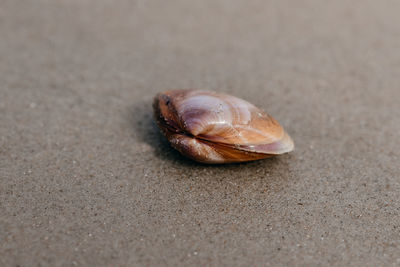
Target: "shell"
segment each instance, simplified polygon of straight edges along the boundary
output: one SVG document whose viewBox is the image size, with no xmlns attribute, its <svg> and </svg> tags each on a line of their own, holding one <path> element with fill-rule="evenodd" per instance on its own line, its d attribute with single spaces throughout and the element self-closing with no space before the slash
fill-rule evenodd
<svg viewBox="0 0 400 267">
<path fill-rule="evenodd" d="M 268 114 L 246 101 L 233 96 L 209 91 L 189 90 L 171 90 L 159 94 L 155 97 L 153 105 L 155 118 L 160 129 L 170 142 L 172 146 L 185 156 L 197 161 L 205 163 L 227 163 L 251 161 L 289 152 L 294 149 L 293 141 L 278 122 Z"/>
</svg>

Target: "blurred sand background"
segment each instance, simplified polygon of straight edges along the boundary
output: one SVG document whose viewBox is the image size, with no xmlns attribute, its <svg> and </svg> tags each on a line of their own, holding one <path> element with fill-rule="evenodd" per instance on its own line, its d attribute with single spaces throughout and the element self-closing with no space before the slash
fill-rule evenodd
<svg viewBox="0 0 400 267">
<path fill-rule="evenodd" d="M 0 266 L 212 266 L 317 265 L 392 266 L 400 264 L 400 1 L 307 1 L 303 0 L 251 1 L 206 1 L 0 0 Z M 296 144 L 296 151 L 279 157 L 246 164 L 215 166 L 200 165 L 184 158 L 170 148 L 152 121 L 151 101 L 156 92 L 172 88 L 204 88 L 229 93 L 254 103 L 273 115 L 290 133 Z"/>
</svg>

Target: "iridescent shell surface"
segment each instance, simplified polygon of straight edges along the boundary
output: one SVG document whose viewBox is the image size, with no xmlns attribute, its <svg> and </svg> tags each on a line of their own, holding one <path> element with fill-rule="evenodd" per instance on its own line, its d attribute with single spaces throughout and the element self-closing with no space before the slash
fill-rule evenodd
<svg viewBox="0 0 400 267">
<path fill-rule="evenodd" d="M 246 101 L 233 96 L 209 91 L 189 90 L 172 90 L 157 94 L 153 104 L 155 118 L 159 127 L 175 149 L 185 156 L 197 161 L 205 163 L 226 163 L 251 161 L 289 152 L 294 149 L 293 141 L 278 122 L 268 114 Z"/>
</svg>

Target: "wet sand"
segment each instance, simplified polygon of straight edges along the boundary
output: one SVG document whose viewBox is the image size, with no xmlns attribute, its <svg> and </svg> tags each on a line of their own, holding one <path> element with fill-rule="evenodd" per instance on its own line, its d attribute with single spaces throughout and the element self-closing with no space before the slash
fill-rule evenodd
<svg viewBox="0 0 400 267">
<path fill-rule="evenodd" d="M 399 73 L 400 67 L 400 3 L 395 1 L 178 1 L 40 0 L 36 1 L 4 0 L 0 10 L 0 266 L 219 266 L 332 265 L 375 266 L 400 264 L 400 103 Z M 172 149 L 159 132 L 152 119 L 152 98 L 157 92 L 173 88 L 201 88 L 225 92 L 245 99 L 264 109 L 278 120 L 294 139 L 296 151 L 282 156 L 250 163 L 208 166 L 185 159 Z"/>
</svg>

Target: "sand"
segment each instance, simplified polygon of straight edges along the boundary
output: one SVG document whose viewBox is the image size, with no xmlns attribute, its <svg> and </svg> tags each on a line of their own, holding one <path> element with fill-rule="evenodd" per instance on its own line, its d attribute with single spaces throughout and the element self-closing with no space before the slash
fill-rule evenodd
<svg viewBox="0 0 400 267">
<path fill-rule="evenodd" d="M 0 266 L 272 266 L 287 265 L 310 266 L 392 266 L 400 264 L 400 85 L 400 1 L 238 1 L 234 0 L 216 1 L 39 0 L 35 1 L 2 0 L 0 11 Z M 250 163 L 212 166 L 192 162 L 173 150 L 159 132 L 152 119 L 152 99 L 157 92 L 175 88 L 196 88 L 220 91 L 246 99 L 272 114 L 293 137 L 296 147 L 294 152 L 277 157 Z"/>
</svg>

